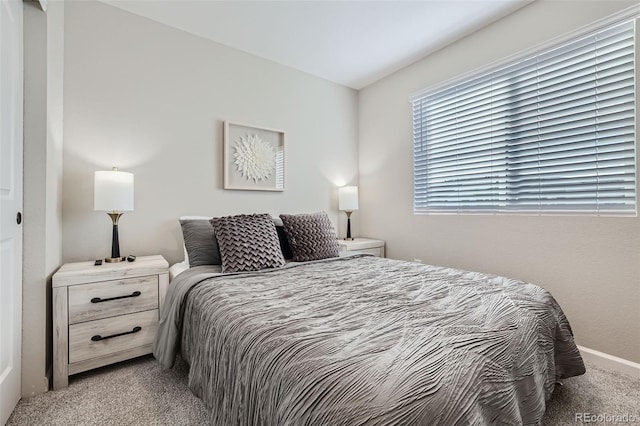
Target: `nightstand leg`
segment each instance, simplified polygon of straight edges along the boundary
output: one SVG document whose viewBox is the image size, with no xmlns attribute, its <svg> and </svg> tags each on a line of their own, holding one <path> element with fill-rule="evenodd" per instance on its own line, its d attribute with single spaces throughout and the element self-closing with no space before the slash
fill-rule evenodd
<svg viewBox="0 0 640 426">
<path fill-rule="evenodd" d="M 68 302 L 67 287 L 53 288 L 52 300 L 53 308 L 53 389 L 57 390 L 68 386 Z"/>
</svg>

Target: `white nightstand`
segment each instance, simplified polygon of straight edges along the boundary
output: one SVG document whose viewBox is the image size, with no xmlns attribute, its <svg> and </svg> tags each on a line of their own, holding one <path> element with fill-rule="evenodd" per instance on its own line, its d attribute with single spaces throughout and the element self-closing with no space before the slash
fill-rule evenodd
<svg viewBox="0 0 640 426">
<path fill-rule="evenodd" d="M 340 239 L 339 242 L 341 252 L 348 251 L 355 251 L 372 254 L 378 257 L 385 257 L 385 242 L 381 240 L 365 238 L 356 238 L 350 241 Z"/>
<path fill-rule="evenodd" d="M 168 262 L 161 256 L 140 256 L 133 262 L 105 263 L 94 267 L 94 261 L 64 264 L 53 277 L 53 388 L 56 390 L 68 386 L 68 376 L 99 367 L 150 353 L 158 324 L 159 315 L 169 283 Z"/>
</svg>

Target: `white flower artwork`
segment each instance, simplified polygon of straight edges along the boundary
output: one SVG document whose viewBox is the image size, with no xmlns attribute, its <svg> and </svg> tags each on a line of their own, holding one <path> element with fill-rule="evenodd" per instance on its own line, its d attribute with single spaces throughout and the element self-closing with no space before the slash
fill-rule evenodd
<svg viewBox="0 0 640 426">
<path fill-rule="evenodd" d="M 234 159 L 233 164 L 235 165 L 237 172 L 241 174 L 243 178 L 257 182 L 267 180 L 274 173 L 276 165 L 276 154 L 271 144 L 261 138 L 256 134 L 247 134 L 237 139 L 234 146 L 235 152 L 233 155 Z"/>
<path fill-rule="evenodd" d="M 225 121 L 223 137 L 224 146 L 223 153 L 224 181 L 224 189 L 235 190 L 270 191 L 284 191 L 285 183 L 285 132 L 268 128 Z"/>
</svg>

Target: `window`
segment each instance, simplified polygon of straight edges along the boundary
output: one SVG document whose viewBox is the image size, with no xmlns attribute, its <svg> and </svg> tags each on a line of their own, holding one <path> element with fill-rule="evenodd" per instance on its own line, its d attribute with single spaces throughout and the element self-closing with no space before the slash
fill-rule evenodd
<svg viewBox="0 0 640 426">
<path fill-rule="evenodd" d="M 414 181 L 414 213 L 451 212 L 507 212 L 617 214 L 636 214 L 635 105 L 634 25 L 632 21 L 596 33 L 505 67 L 413 99 Z"/>
</svg>

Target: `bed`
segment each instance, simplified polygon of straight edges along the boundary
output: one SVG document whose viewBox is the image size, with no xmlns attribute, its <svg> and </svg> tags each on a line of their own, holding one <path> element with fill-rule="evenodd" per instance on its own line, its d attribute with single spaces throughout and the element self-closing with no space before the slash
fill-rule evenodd
<svg viewBox="0 0 640 426">
<path fill-rule="evenodd" d="M 171 368 L 178 352 L 189 365 L 189 387 L 208 407 L 211 425 L 398 425 L 421 424 L 455 425 L 478 424 L 539 424 L 556 382 L 586 372 L 563 310 L 546 290 L 529 283 L 496 276 L 356 254 L 304 262 L 289 262 L 282 267 L 249 272 L 222 273 L 219 266 L 206 265 L 187 268 L 175 276 L 169 288 L 153 353 L 164 368 Z"/>
</svg>

